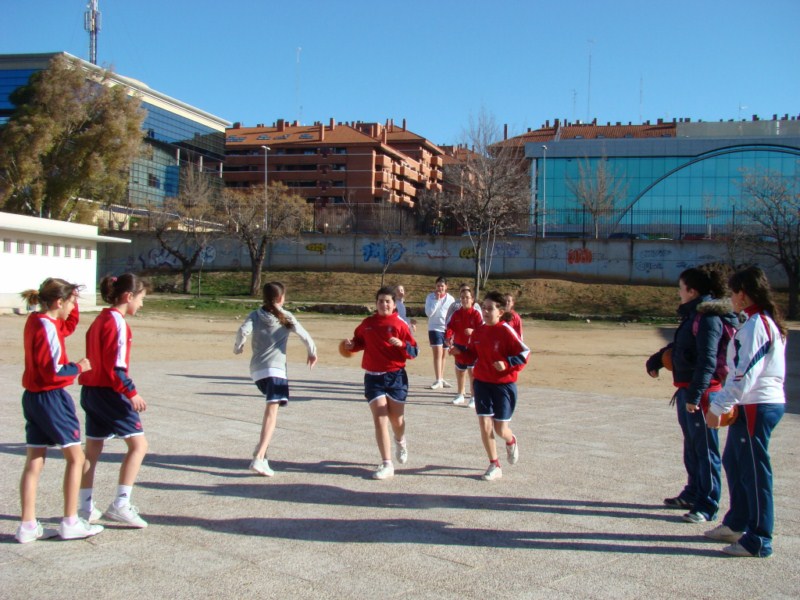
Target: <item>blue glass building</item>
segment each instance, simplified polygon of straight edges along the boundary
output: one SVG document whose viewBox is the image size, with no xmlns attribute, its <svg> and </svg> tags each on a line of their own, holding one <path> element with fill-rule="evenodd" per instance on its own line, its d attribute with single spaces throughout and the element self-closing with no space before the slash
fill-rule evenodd
<svg viewBox="0 0 800 600">
<path fill-rule="evenodd" d="M 659 123 L 657 131 L 651 133 L 649 124 L 629 126 L 563 125 L 529 134 L 527 138 L 537 140 L 525 143 L 525 155 L 531 164 L 532 210 L 534 214 L 533 230 L 539 235 L 593 235 L 594 218 L 584 209 L 576 194 L 576 184 L 583 179 L 598 179 L 598 169 L 615 190 L 614 208 L 597 219 L 602 237 L 614 234 L 688 239 L 724 235 L 734 228 L 747 225 L 742 210 L 742 180 L 748 174 L 765 174 L 792 179 L 800 177 L 800 119 L 775 117 L 771 120 L 734 121 L 713 123 L 680 121 L 671 125 Z"/>
<path fill-rule="evenodd" d="M 143 128 L 145 135 L 141 156 L 132 164 L 129 183 L 128 204 L 135 208 L 160 208 L 165 199 L 178 194 L 181 167 L 188 164 L 198 165 L 205 171 L 221 173 L 224 156 L 225 130 L 231 123 L 152 89 L 142 82 L 112 73 L 109 84 L 124 86 L 130 94 L 140 98 L 142 107 L 146 112 Z M 9 99 L 13 91 L 26 84 L 33 73 L 47 68 L 50 62 L 58 53 L 0 55 L 0 126 L 7 121 L 15 108 Z M 60 53 L 73 60 L 79 61 L 82 67 L 91 73 L 103 71 L 99 67 L 65 53 Z"/>
</svg>

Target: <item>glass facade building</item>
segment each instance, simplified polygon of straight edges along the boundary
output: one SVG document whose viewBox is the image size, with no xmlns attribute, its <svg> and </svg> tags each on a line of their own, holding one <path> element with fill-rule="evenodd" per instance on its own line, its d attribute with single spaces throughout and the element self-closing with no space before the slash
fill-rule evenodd
<svg viewBox="0 0 800 600">
<path fill-rule="evenodd" d="M 617 232 L 674 237 L 677 225 L 678 235 L 712 237 L 715 233 L 743 225 L 741 211 L 737 216 L 737 205 L 741 206 L 743 177 L 764 174 L 791 179 L 800 177 L 800 120 L 769 121 L 677 124 L 675 137 L 635 139 L 568 139 L 526 144 L 526 156 L 531 162 L 532 208 L 536 214 L 536 232 L 552 235 L 586 232 L 588 218 L 575 192 L 576 185 L 583 179 L 597 180 L 598 169 L 605 175 L 606 183 L 617 190 L 614 208 L 601 218 L 601 231 L 607 235 Z"/>
<path fill-rule="evenodd" d="M 146 115 L 142 127 L 145 135 L 141 155 L 131 167 L 128 200 L 129 206 L 137 208 L 160 208 L 167 198 L 177 195 L 180 185 L 181 168 L 187 165 L 196 165 L 206 172 L 220 175 L 220 185 L 225 146 L 225 130 L 231 123 L 152 89 L 139 81 L 111 73 L 110 85 L 123 85 L 130 94 L 139 98 Z M 45 69 L 56 54 L 0 55 L 0 126 L 10 117 L 14 109 L 9 97 L 15 89 L 26 84 L 33 73 Z M 89 72 L 102 70 L 92 64 L 68 55 L 70 59 L 77 60 Z"/>
</svg>

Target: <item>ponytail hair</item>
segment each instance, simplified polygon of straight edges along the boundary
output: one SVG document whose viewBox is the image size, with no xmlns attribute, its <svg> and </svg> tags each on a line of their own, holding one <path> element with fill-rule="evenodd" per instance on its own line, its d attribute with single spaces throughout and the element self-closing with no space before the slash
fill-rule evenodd
<svg viewBox="0 0 800 600">
<path fill-rule="evenodd" d="M 121 299 L 124 294 L 129 293 L 135 295 L 148 288 L 147 282 L 132 273 L 126 273 L 119 276 L 106 276 L 99 282 L 99 288 L 102 299 L 110 305 L 116 305 L 121 303 Z"/>
<path fill-rule="evenodd" d="M 263 290 L 263 303 L 262 308 L 267 312 L 273 315 L 282 325 L 288 329 L 293 329 L 293 322 L 286 315 L 276 304 L 285 294 L 285 286 L 279 282 L 269 282 L 264 285 Z"/>
<path fill-rule="evenodd" d="M 679 278 L 687 288 L 697 291 L 699 295 L 703 296 L 708 295 L 716 299 L 724 299 L 728 294 L 727 279 L 730 273 L 730 269 L 726 266 L 715 263 L 709 263 L 698 267 L 686 269 L 680 274 Z"/>
<path fill-rule="evenodd" d="M 500 308 L 504 311 L 503 315 L 501 316 L 501 320 L 506 322 L 510 322 L 513 318 L 512 312 L 506 309 L 506 299 L 505 295 L 496 291 L 492 291 L 487 293 L 484 297 L 484 301 L 488 300 L 494 302 Z"/>
<path fill-rule="evenodd" d="M 38 305 L 44 310 L 48 310 L 59 299 L 64 301 L 77 294 L 85 287 L 82 285 L 70 283 L 62 279 L 56 278 L 48 278 L 43 281 L 38 290 L 31 289 L 21 292 L 21 296 L 26 302 L 28 308 Z"/>
<path fill-rule="evenodd" d="M 744 292 L 755 304 L 761 310 L 768 314 L 775 323 L 781 335 L 784 340 L 789 332 L 783 319 L 782 312 L 775 302 L 772 293 L 771 287 L 764 271 L 760 267 L 752 266 L 735 272 L 730 278 L 729 283 L 730 289 L 734 292 Z"/>
</svg>

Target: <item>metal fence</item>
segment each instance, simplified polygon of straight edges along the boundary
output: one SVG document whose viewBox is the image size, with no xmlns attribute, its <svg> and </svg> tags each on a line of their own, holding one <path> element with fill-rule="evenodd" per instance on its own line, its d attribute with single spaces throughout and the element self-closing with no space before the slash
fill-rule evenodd
<svg viewBox="0 0 800 600">
<path fill-rule="evenodd" d="M 606 211 L 594 216 L 587 209 L 552 209 L 545 212 L 519 214 L 512 227 L 512 235 L 536 237 L 630 238 L 637 239 L 720 239 L 730 236 L 734 230 L 741 231 L 755 225 L 734 209 L 677 209 L 653 210 Z M 382 204 L 319 205 L 314 208 L 313 231 L 330 234 L 375 233 L 389 232 L 401 235 L 461 235 L 465 233 L 453 217 L 446 214 L 421 215 L 411 208 Z"/>
</svg>

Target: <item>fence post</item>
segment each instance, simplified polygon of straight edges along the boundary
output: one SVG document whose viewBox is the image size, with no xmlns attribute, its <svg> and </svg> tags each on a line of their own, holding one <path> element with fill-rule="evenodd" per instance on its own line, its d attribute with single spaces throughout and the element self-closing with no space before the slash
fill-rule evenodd
<svg viewBox="0 0 800 600">
<path fill-rule="evenodd" d="M 681 240 L 683 239 L 682 226 L 683 208 L 681 204 L 679 207 L 679 234 L 678 239 Z"/>
</svg>

